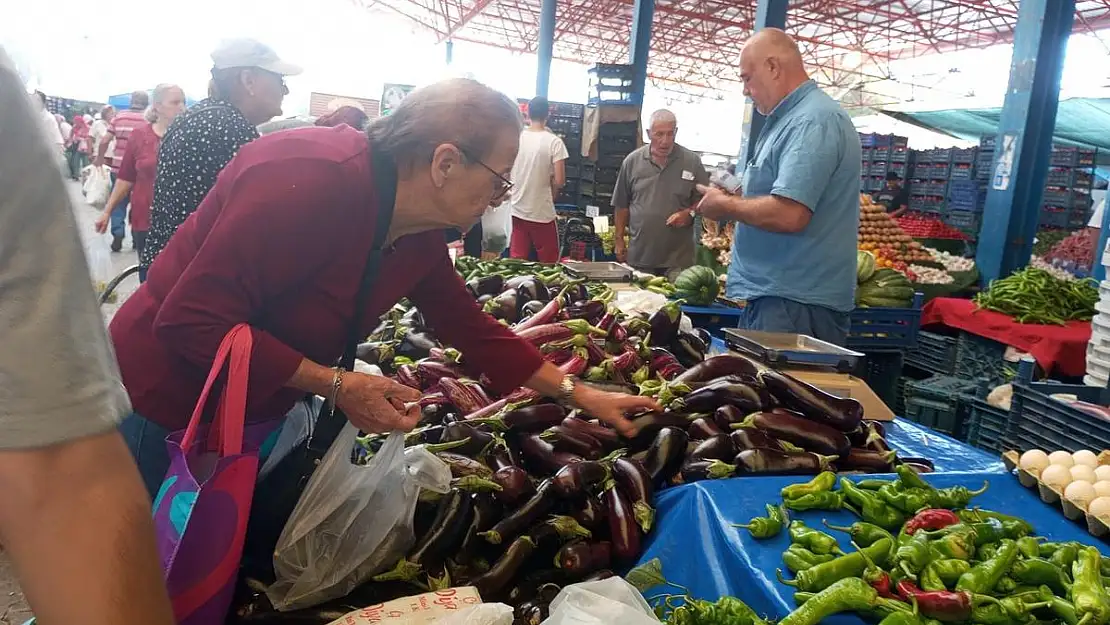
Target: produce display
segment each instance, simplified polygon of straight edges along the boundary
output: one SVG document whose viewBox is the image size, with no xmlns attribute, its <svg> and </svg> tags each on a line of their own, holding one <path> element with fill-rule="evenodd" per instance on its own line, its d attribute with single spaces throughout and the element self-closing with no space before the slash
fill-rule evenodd
<svg viewBox="0 0 1110 625">
<path fill-rule="evenodd" d="M 1088 515 L 1088 527 L 1094 533 L 1104 533 L 1103 529 L 1110 525 L 1110 453 L 1097 454 L 1089 450 L 1082 450 L 1072 453 L 1060 450 L 1049 453 L 1034 448 L 1018 456 L 1015 452 L 1007 452 L 1003 459 L 1019 471 L 1019 480 L 1027 487 L 1042 486 L 1041 497 L 1048 503 L 1054 503 L 1059 500 L 1070 505 L 1072 510 L 1065 506 L 1065 514 L 1073 518 Z"/>
<path fill-rule="evenodd" d="M 712 251 L 718 264 L 725 267 L 729 265 L 731 258 L 731 252 L 735 222 L 722 223 L 708 218 L 703 218 L 702 222 L 703 230 L 699 240 L 703 246 Z"/>
<path fill-rule="evenodd" d="M 913 240 L 885 210 L 884 206 L 873 203 L 869 196 L 861 194 L 861 207 L 858 249 L 873 252 L 880 267 L 905 269 L 905 263 L 917 261 L 931 260 L 931 256 L 921 249 L 921 244 Z"/>
<path fill-rule="evenodd" d="M 857 286 L 855 300 L 857 307 L 881 307 L 904 308 L 911 305 L 914 295 L 914 288 L 906 274 L 891 268 L 879 268 L 879 262 L 870 251 L 859 251 L 857 255 Z"/>
<path fill-rule="evenodd" d="M 966 240 L 970 238 L 963 232 L 945 223 L 938 218 L 912 214 L 907 214 L 894 219 L 905 233 L 914 238 L 923 239 Z"/>
<path fill-rule="evenodd" d="M 1051 247 L 1043 256 L 1047 262 L 1060 264 L 1066 269 L 1078 269 L 1089 271 L 1094 262 L 1094 248 L 1097 243 L 1098 237 L 1096 230 L 1085 228 L 1074 232 Z"/>
<path fill-rule="evenodd" d="M 973 270 L 975 266 L 974 260 L 925 246 L 923 249 L 932 256 L 933 260 L 943 265 L 945 269 L 950 272 L 964 272 Z"/>
<path fill-rule="evenodd" d="M 1033 247 L 1033 254 L 1037 256 L 1042 256 L 1050 250 L 1058 243 L 1072 234 L 1067 230 L 1057 229 L 1044 229 L 1037 232 Z"/>
<path fill-rule="evenodd" d="M 977 308 L 999 312 L 1010 316 L 1020 323 L 1030 323 L 1064 325 L 1071 320 L 1090 320 L 1095 314 L 1094 307 L 1099 298 L 1097 284 L 1092 280 L 1069 281 L 1059 279 L 1045 270 L 1027 267 L 1005 278 L 992 281 L 986 290 L 976 295 L 974 299 Z"/>
<path fill-rule="evenodd" d="M 907 269 L 907 274 L 914 283 L 921 284 L 951 284 L 955 282 L 954 277 L 945 270 L 922 265 L 910 264 Z"/>
<path fill-rule="evenodd" d="M 1066 270 L 1056 266 L 1037 255 L 1032 255 L 1029 266 L 1034 268 L 1043 270 L 1060 280 L 1069 281 L 1076 281 L 1080 279 L 1074 274 Z"/>
<path fill-rule="evenodd" d="M 740 525 L 758 539 L 774 537 L 785 530 L 791 543 L 781 558 L 791 577 L 779 570 L 780 583 L 793 588 L 797 608 L 779 621 L 777 625 L 815 625 L 836 613 L 853 613 L 882 625 L 935 625 L 939 622 L 985 625 L 1107 625 L 1110 621 L 1110 597 L 1104 580 L 1110 564 L 1097 548 L 1077 543 L 1053 543 L 1035 534 L 1035 528 L 1022 518 L 973 507 L 974 497 L 986 489 L 972 490 L 962 486 L 936 488 L 908 469 L 900 468 L 895 480 L 854 480 L 823 473 L 809 483 L 786 486 L 782 492 L 784 506 L 768 505 L 768 515 Z M 691 598 L 683 587 L 667 580 L 657 559 L 631 570 L 625 579 L 642 590 L 662 620 L 671 625 L 766 625 L 771 622 L 734 597 L 723 597 L 715 602 Z M 849 527 L 827 526 L 821 530 L 789 517 L 790 503 L 817 496 L 840 501 L 857 512 L 860 519 Z M 844 550 L 831 532 L 849 534 L 852 549 Z"/>
</svg>

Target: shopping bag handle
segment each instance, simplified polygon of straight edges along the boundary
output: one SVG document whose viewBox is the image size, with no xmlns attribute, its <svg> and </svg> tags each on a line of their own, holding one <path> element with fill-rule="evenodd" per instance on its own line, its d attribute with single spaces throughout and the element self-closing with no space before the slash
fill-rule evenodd
<svg viewBox="0 0 1110 625">
<path fill-rule="evenodd" d="M 188 453 L 195 442 L 212 387 L 229 360 L 227 381 L 221 394 L 211 428 L 217 432 L 218 452 L 225 457 L 242 453 L 250 358 L 253 345 L 253 338 L 250 325 L 243 323 L 232 328 L 220 343 L 214 361 L 187 428 L 181 442 L 182 451 Z"/>
</svg>

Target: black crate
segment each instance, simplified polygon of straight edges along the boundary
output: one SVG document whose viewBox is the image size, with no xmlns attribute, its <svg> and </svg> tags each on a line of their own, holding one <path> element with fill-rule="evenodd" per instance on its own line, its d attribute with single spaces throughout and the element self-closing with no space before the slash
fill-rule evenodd
<svg viewBox="0 0 1110 625">
<path fill-rule="evenodd" d="M 904 163 L 908 162 L 910 153 L 908 149 L 903 146 L 891 148 L 889 160 L 895 163 Z"/>
<path fill-rule="evenodd" d="M 957 210 L 948 204 L 943 220 L 947 224 L 967 234 L 974 236 L 978 234 L 981 225 L 982 215 L 982 210 Z"/>
<path fill-rule="evenodd" d="M 626 137 L 634 139 L 638 136 L 639 126 L 637 122 L 608 122 L 599 125 L 598 133 L 599 138 L 618 137 Z"/>
<path fill-rule="evenodd" d="M 634 138 L 624 137 L 601 137 L 598 141 L 598 153 L 607 155 L 616 154 L 627 155 L 637 148 L 636 141 Z"/>
<path fill-rule="evenodd" d="M 978 155 L 978 148 L 969 148 L 965 149 L 952 149 L 951 162 L 954 164 L 973 164 L 977 161 Z"/>
<path fill-rule="evenodd" d="M 952 375 L 955 371 L 956 351 L 957 338 L 925 331 L 918 331 L 918 342 L 916 348 L 907 351 L 905 355 L 905 364 L 936 374 Z"/>
<path fill-rule="evenodd" d="M 905 388 L 905 418 L 930 428 L 947 434 L 961 440 L 966 439 L 966 430 L 964 422 L 960 419 L 959 404 L 961 395 L 972 391 L 977 384 L 960 377 L 937 375 L 924 380 L 907 382 Z"/>
<path fill-rule="evenodd" d="M 632 80 L 634 76 L 634 67 L 629 64 L 616 64 L 598 63 L 587 71 L 592 79 L 601 80 L 615 80 L 619 81 Z"/>
<path fill-rule="evenodd" d="M 870 166 L 867 171 L 868 174 L 872 176 L 885 176 L 887 170 L 887 166 L 885 162 L 873 162 Z"/>
<path fill-rule="evenodd" d="M 1077 451 L 1081 449 L 1110 449 L 1110 421 L 1090 414 L 1051 397 L 1055 392 L 1076 395 L 1080 400 L 1095 404 L 1101 404 L 1102 388 L 1077 385 L 1015 382 L 1012 408 L 1008 436 L 1009 446 L 1020 451 L 1032 449 Z"/>
<path fill-rule="evenodd" d="M 562 118 L 549 118 L 546 125 L 556 134 L 580 138 L 582 133 L 582 118 L 573 118 L 566 117 Z"/>
<path fill-rule="evenodd" d="M 971 380 L 986 379 L 992 384 L 1000 384 L 1013 376 L 1007 372 L 1012 367 L 1003 359 L 1007 347 L 1003 343 L 961 331 L 957 340 L 956 363 L 955 374 L 964 379 Z"/>
<path fill-rule="evenodd" d="M 987 149 L 993 150 L 997 143 L 997 135 L 987 135 L 980 138 L 980 148 L 982 149 L 986 148 Z"/>
<path fill-rule="evenodd" d="M 1010 425 L 1010 411 L 989 404 L 986 399 L 990 386 L 982 382 L 976 388 L 975 392 L 961 396 L 961 410 L 963 414 L 963 420 L 967 425 L 967 442 L 971 445 L 990 452 L 1000 454 L 1007 450 L 1007 435 Z"/>
<path fill-rule="evenodd" d="M 584 116 L 585 106 L 583 104 L 559 102 L 550 102 L 549 115 L 549 119 L 552 117 L 567 117 L 580 119 Z"/>
<path fill-rule="evenodd" d="M 892 147 L 888 146 L 877 146 L 872 149 L 871 158 L 872 161 L 886 161 L 890 159 Z"/>
<path fill-rule="evenodd" d="M 1096 155 L 1096 151 L 1092 149 L 1073 147 L 1059 147 L 1053 149 L 1050 163 L 1052 167 L 1090 167 L 1094 166 Z"/>
<path fill-rule="evenodd" d="M 856 376 L 862 379 L 889 408 L 893 409 L 898 404 L 899 388 L 903 365 L 903 354 L 900 350 L 890 352 L 871 352 L 865 353 L 865 357 L 857 365 Z"/>
<path fill-rule="evenodd" d="M 593 181 L 599 184 L 615 184 L 616 181 L 619 174 L 619 169 L 607 168 L 596 168 Z"/>
</svg>

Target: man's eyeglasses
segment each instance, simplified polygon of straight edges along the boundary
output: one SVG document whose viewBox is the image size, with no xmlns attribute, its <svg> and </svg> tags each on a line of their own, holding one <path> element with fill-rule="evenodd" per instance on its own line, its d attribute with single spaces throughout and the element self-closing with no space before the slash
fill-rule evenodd
<svg viewBox="0 0 1110 625">
<path fill-rule="evenodd" d="M 491 196 L 491 202 L 495 202 L 503 198 L 513 187 L 513 183 L 503 175 L 487 165 L 481 160 L 477 158 L 468 150 L 460 146 L 456 146 L 464 156 L 480 165 L 497 178 L 497 186 L 495 187 Z"/>
</svg>

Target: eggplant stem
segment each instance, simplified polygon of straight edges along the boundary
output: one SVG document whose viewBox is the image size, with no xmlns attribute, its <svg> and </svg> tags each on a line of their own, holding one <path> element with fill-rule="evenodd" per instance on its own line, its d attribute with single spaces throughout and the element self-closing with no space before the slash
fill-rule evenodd
<svg viewBox="0 0 1110 625">
<path fill-rule="evenodd" d="M 503 539 L 499 532 L 493 530 L 489 530 L 491 531 L 482 532 L 477 535 L 481 537 L 491 544 L 496 545 L 501 544 Z"/>
<path fill-rule="evenodd" d="M 412 562 L 402 556 L 393 568 L 388 571 L 374 576 L 372 579 L 377 582 L 394 581 L 403 581 L 418 584 L 417 578 L 423 570 L 422 566 Z"/>
<path fill-rule="evenodd" d="M 638 501 L 633 504 L 634 517 L 640 527 L 645 534 L 649 532 L 654 523 L 655 509 L 644 501 Z"/>
</svg>

